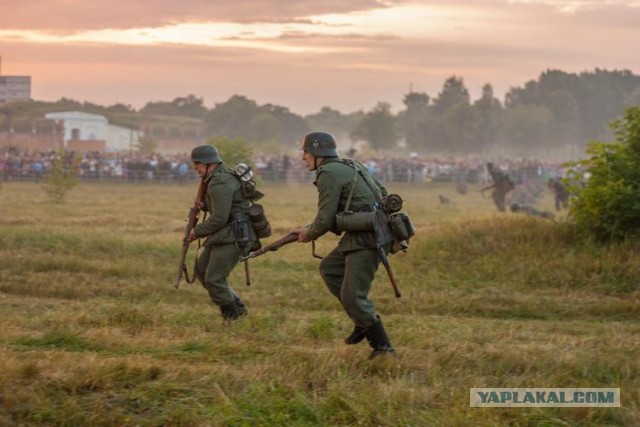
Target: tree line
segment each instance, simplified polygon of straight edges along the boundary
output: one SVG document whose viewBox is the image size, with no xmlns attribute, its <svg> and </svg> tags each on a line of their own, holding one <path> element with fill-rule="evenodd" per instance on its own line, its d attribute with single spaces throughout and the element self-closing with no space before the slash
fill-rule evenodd
<svg viewBox="0 0 640 427">
<path fill-rule="evenodd" d="M 387 150 L 396 152 L 400 148 L 425 154 L 452 155 L 472 154 L 534 156 L 543 153 L 569 154 L 582 151 L 588 141 L 610 137 L 608 124 L 621 116 L 627 107 L 640 104 L 640 77 L 629 71 L 596 69 L 579 73 L 569 73 L 558 70 L 546 70 L 536 79 L 509 90 L 502 101 L 496 98 L 491 83 L 484 84 L 480 98 L 472 101 L 462 76 L 449 77 L 435 96 L 422 92 L 408 92 L 403 98 L 404 108 L 394 115 L 388 103 L 380 102 L 370 110 L 344 113 L 327 106 L 316 113 L 303 116 L 291 112 L 287 107 L 271 104 L 262 105 L 242 95 L 235 95 L 210 109 L 205 106 L 203 98 L 191 95 L 168 101 L 149 102 L 139 110 L 120 103 L 107 107 L 63 98 L 55 103 L 36 101 L 6 104 L 0 107 L 1 129 L 46 131 L 48 124 L 42 120 L 45 112 L 76 109 L 106 116 L 112 124 L 142 128 L 150 138 L 157 132 L 173 136 L 197 136 L 203 139 L 222 137 L 248 140 L 259 148 L 275 151 L 292 148 L 304 133 L 315 128 L 333 132 L 340 141 L 365 141 L 369 149 L 380 152 Z"/>
</svg>

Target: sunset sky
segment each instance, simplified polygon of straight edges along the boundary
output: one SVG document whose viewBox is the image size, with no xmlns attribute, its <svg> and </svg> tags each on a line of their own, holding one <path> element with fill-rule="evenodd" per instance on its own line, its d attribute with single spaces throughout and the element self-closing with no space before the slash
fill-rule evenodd
<svg viewBox="0 0 640 427">
<path fill-rule="evenodd" d="M 0 55 L 2 59 L 1 75 L 31 75 L 33 99 L 51 101 L 64 97 L 106 105 L 120 102 L 140 109 L 147 101 L 168 101 L 191 94 L 201 97 L 209 108 L 239 93 L 262 104 L 271 103 L 287 107 L 296 114 L 310 114 L 326 106 L 345 112 L 372 109 L 379 101 L 391 104 L 395 113 L 402 108 L 402 98 L 410 89 L 436 97 L 446 79 L 453 75 L 462 77 L 474 100 L 479 96 L 482 85 L 490 82 L 500 100 L 509 88 L 537 78 L 546 68 L 573 72 L 623 68 L 640 75 L 640 0 L 439 0 L 283 0 L 112 0 L 108 2 L 89 0 L 2 0 L 0 7 Z"/>
</svg>

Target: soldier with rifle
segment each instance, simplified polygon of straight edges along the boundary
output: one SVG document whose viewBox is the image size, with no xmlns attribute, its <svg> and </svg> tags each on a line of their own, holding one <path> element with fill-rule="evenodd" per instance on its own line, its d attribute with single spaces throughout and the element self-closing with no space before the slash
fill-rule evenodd
<svg viewBox="0 0 640 427">
<path fill-rule="evenodd" d="M 304 136 L 301 146 L 302 154 L 301 158 L 309 171 L 315 171 L 315 183 L 318 193 L 318 210 L 315 218 L 309 226 L 291 230 L 300 243 L 312 242 L 329 231 L 339 234 L 345 232 L 338 244 L 320 263 L 320 275 L 331 293 L 337 298 L 354 324 L 353 332 L 345 339 L 345 343 L 351 345 L 359 343 L 366 338 L 372 350 L 370 359 L 385 355 L 395 355 L 395 351 L 369 297 L 373 279 L 381 261 L 385 264 L 394 285 L 393 277 L 386 258 L 393 240 L 384 213 L 378 203 L 379 198 L 388 195 L 385 187 L 367 171 L 366 167 L 356 161 L 338 158 L 336 141 L 332 134 L 324 132 L 311 132 Z"/>
<path fill-rule="evenodd" d="M 481 192 L 483 195 L 486 190 L 492 190 L 492 198 L 497 209 L 501 212 L 506 212 L 506 196 L 508 192 L 514 189 L 514 184 L 509 175 L 500 170 L 499 168 L 494 166 L 490 161 L 486 165 L 487 170 L 492 180 L 492 184 L 482 189 Z"/>
<path fill-rule="evenodd" d="M 201 185 L 204 189 L 202 199 L 195 201 L 205 213 L 205 220 L 189 229 L 188 242 L 204 238 L 203 249 L 195 263 L 195 276 L 207 290 L 211 301 L 219 307 L 223 319 L 234 320 L 249 314 L 243 302 L 231 288 L 227 281 L 231 272 L 238 263 L 243 250 L 257 249 L 259 244 L 248 218 L 248 211 L 252 203 L 242 195 L 241 181 L 233 174 L 233 170 L 226 168 L 215 147 L 211 145 L 202 145 L 193 149 L 191 155 L 193 167 L 202 180 Z M 247 274 L 247 285 L 250 279 Z"/>
</svg>

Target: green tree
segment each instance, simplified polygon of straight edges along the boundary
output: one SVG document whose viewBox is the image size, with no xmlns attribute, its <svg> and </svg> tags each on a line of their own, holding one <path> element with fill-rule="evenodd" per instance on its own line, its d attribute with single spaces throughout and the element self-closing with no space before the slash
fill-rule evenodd
<svg viewBox="0 0 640 427">
<path fill-rule="evenodd" d="M 231 139 L 226 137 L 217 137 L 215 138 L 211 138 L 205 143 L 215 146 L 225 165 L 229 167 L 234 167 L 239 163 L 244 163 L 253 167 L 253 150 L 252 145 L 242 138 Z"/>
<path fill-rule="evenodd" d="M 120 114 L 132 114 L 134 111 L 130 105 L 126 105 L 121 103 L 117 103 L 107 107 L 107 110 L 113 113 Z"/>
<path fill-rule="evenodd" d="M 579 230 L 601 241 L 608 241 L 640 238 L 640 154 L 640 107 L 630 107 L 625 112 L 623 117 L 612 122 L 610 126 L 616 137 L 615 143 L 595 141 L 590 144 L 587 151 L 591 158 L 573 164 L 574 169 L 581 172 L 572 178 L 572 191 L 574 195 L 570 209 L 571 217 Z"/>
<path fill-rule="evenodd" d="M 390 109 L 390 105 L 386 103 L 379 103 L 370 112 L 366 114 L 353 130 L 350 135 L 352 140 L 362 140 L 367 141 L 374 150 L 380 150 L 386 148 L 394 148 L 397 144 L 399 138 L 396 126 L 396 120 Z"/>
<path fill-rule="evenodd" d="M 262 144 L 275 141 L 281 144 L 290 146 L 294 145 L 308 129 L 307 124 L 302 117 L 291 113 L 287 108 L 272 104 L 268 104 L 260 106 L 254 101 L 243 96 L 235 95 L 223 104 L 217 104 L 206 116 L 204 120 L 207 131 L 212 137 L 218 137 L 239 138 Z"/>
<path fill-rule="evenodd" d="M 249 125 L 251 132 L 250 134 L 251 140 L 259 144 L 280 140 L 280 125 L 277 119 L 270 114 L 266 113 L 259 113 L 253 117 Z"/>
<path fill-rule="evenodd" d="M 178 97 L 170 102 L 157 101 L 159 102 L 148 102 L 140 111 L 140 113 L 148 115 L 173 116 L 186 117 L 201 119 L 207 114 L 207 109 L 204 105 L 203 99 L 195 96 L 196 95 L 189 95 L 185 97 Z"/>
<path fill-rule="evenodd" d="M 608 123 L 620 116 L 626 107 L 633 105 L 629 97 L 640 85 L 640 78 L 629 71 L 611 71 L 596 69 L 578 74 L 568 73 L 558 70 L 548 70 L 542 73 L 537 80 L 528 82 L 522 87 L 512 88 L 505 96 L 505 108 L 509 110 L 524 105 L 545 106 L 553 115 L 552 120 L 549 124 L 549 133 L 545 139 L 539 141 L 545 144 L 549 143 L 555 147 L 565 144 L 580 146 L 582 141 L 597 139 L 606 136 Z"/>
<path fill-rule="evenodd" d="M 504 110 L 499 100 L 495 98 L 492 86 L 489 84 L 485 84 L 482 89 L 482 94 L 481 98 L 474 102 L 472 106 L 470 127 L 473 140 L 469 150 L 478 153 L 492 146 L 498 145 L 504 122 Z"/>
<path fill-rule="evenodd" d="M 398 114 L 398 120 L 400 131 L 404 135 L 407 145 L 412 148 L 417 149 L 421 148 L 424 144 L 425 140 L 424 124 L 429 113 L 428 109 L 430 100 L 429 96 L 425 93 L 410 92 L 402 99 L 406 109 Z"/>
<path fill-rule="evenodd" d="M 78 183 L 78 179 L 76 173 L 80 159 L 71 152 L 66 152 L 62 150 L 57 151 L 47 175 L 45 182 L 45 190 L 50 200 L 55 203 L 63 203 L 67 195 Z"/>
<path fill-rule="evenodd" d="M 629 107 L 632 106 L 636 106 L 640 105 L 640 83 L 638 86 L 625 97 L 625 106 Z"/>
<path fill-rule="evenodd" d="M 434 100 L 433 105 L 435 112 L 440 115 L 444 114 L 448 110 L 458 106 L 461 104 L 468 106 L 470 105 L 470 98 L 468 90 L 466 87 L 462 78 L 453 75 L 444 82 L 442 90 Z"/>
<path fill-rule="evenodd" d="M 573 94 L 569 90 L 559 89 L 547 95 L 546 105 L 553 115 L 553 120 L 551 124 L 549 139 L 548 141 L 542 141 L 542 146 L 547 146 L 547 148 L 556 147 L 563 145 L 576 145 L 581 141 L 580 134 L 579 112 L 577 102 Z"/>
<path fill-rule="evenodd" d="M 315 130 L 331 132 L 335 137 L 339 133 L 348 133 L 349 129 L 346 116 L 339 111 L 325 106 L 319 112 L 305 116 L 304 118 L 309 128 Z"/>
<path fill-rule="evenodd" d="M 291 113 L 288 108 L 272 104 L 267 104 L 260 107 L 260 111 L 264 114 L 267 114 L 277 122 L 277 138 L 283 145 L 291 147 L 296 146 L 302 136 L 310 130 L 304 118 L 298 115 Z"/>
<path fill-rule="evenodd" d="M 138 139 L 138 143 L 136 144 L 136 148 L 140 153 L 149 154 L 155 152 L 158 145 L 157 141 L 151 137 L 147 136 L 143 136 Z"/>
<path fill-rule="evenodd" d="M 240 95 L 234 95 L 230 99 L 223 103 L 216 104 L 214 108 L 207 113 L 204 120 L 207 132 L 213 137 L 221 137 L 251 139 L 251 130 L 249 125 L 257 114 L 259 114 L 259 108 L 256 102 Z"/>
<path fill-rule="evenodd" d="M 442 90 L 434 100 L 425 119 L 421 124 L 426 138 L 426 145 L 430 150 L 435 151 L 453 153 L 465 153 L 472 144 L 473 138 L 471 133 L 472 115 L 469 93 L 465 86 L 462 78 L 454 76 L 447 79 L 443 85 Z"/>
<path fill-rule="evenodd" d="M 360 111 L 344 114 L 337 110 L 334 110 L 328 107 L 323 107 L 319 112 L 305 116 L 304 118 L 308 129 L 315 131 L 325 131 L 333 134 L 336 139 L 339 148 L 347 150 L 346 144 L 350 139 L 351 132 L 364 117 L 364 113 Z M 295 142 L 299 144 L 301 137 L 299 134 Z"/>
<path fill-rule="evenodd" d="M 172 104 L 175 108 L 176 114 L 183 117 L 188 117 L 200 119 L 204 117 L 207 113 L 207 109 L 204 105 L 203 99 L 191 94 L 185 97 L 179 97 L 173 100 Z"/>
<path fill-rule="evenodd" d="M 329 107 L 325 106 L 319 112 L 307 115 L 304 118 L 306 124 L 308 129 L 314 131 L 325 131 L 333 134 L 339 144 L 344 141 L 348 141 L 350 131 L 355 125 L 351 117 Z M 301 135 L 299 135 L 296 141 L 298 144 L 301 139 Z"/>
<path fill-rule="evenodd" d="M 503 130 L 504 139 L 514 152 L 520 155 L 536 155 L 540 147 L 548 138 L 553 118 L 553 114 L 547 107 L 539 105 L 519 105 L 506 111 L 505 120 Z"/>
</svg>

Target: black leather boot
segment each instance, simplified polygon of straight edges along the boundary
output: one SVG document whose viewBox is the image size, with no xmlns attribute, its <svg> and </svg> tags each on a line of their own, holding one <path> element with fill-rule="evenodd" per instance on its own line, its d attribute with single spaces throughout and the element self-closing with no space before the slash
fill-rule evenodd
<svg viewBox="0 0 640 427">
<path fill-rule="evenodd" d="M 366 331 L 371 327 L 363 327 L 355 326 L 353 331 L 352 332 L 349 336 L 345 338 L 344 342 L 348 345 L 354 345 L 360 343 L 366 336 Z"/>
<path fill-rule="evenodd" d="M 239 295 L 234 294 L 234 301 L 236 305 L 238 316 L 239 317 L 243 317 L 248 315 L 248 311 L 245 305 L 242 300 L 237 296 Z"/>
<path fill-rule="evenodd" d="M 384 328 L 381 319 L 379 321 L 367 329 L 365 333 L 369 344 L 373 350 L 370 355 L 369 359 L 373 359 L 377 357 L 385 355 L 396 356 L 395 350 L 391 344 Z"/>
<path fill-rule="evenodd" d="M 238 319 L 239 315 L 238 308 L 235 301 L 232 301 L 234 302 L 221 306 L 220 307 L 221 314 L 224 320 L 234 320 Z"/>
</svg>

